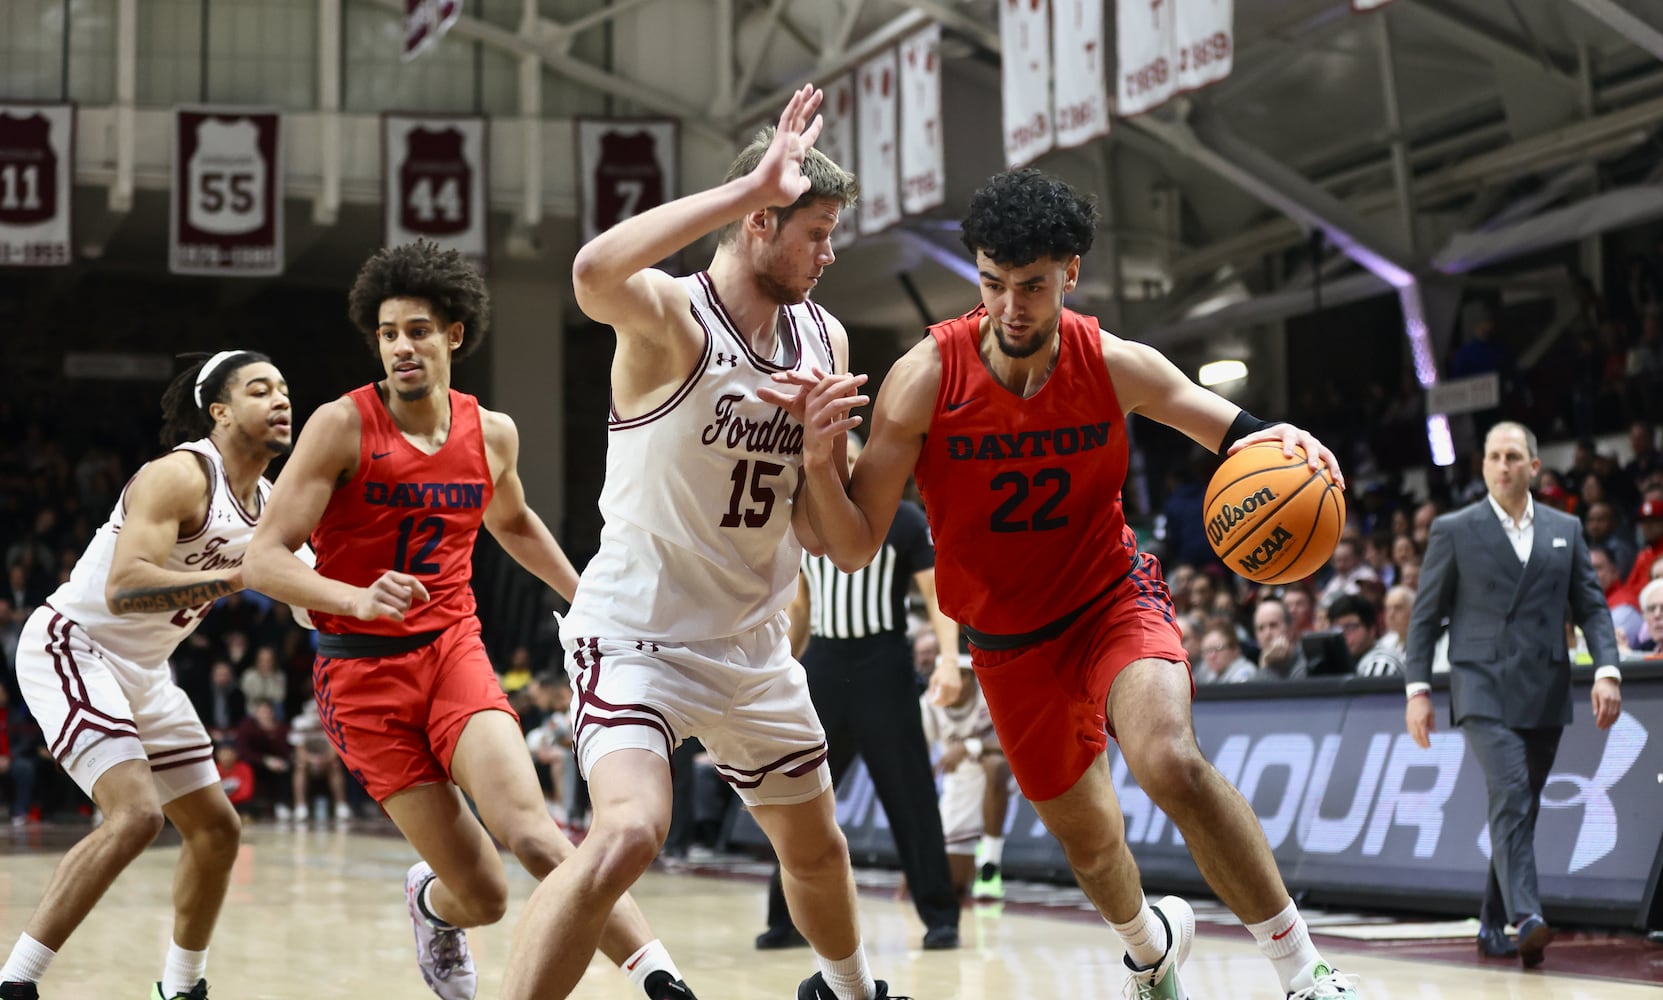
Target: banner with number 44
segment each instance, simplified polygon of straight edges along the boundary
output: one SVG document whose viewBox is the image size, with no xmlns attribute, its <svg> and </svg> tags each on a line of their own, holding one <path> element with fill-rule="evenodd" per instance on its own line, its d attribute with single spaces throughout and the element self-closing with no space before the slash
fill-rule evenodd
<svg viewBox="0 0 1663 1000">
<path fill-rule="evenodd" d="M 391 248 L 423 237 L 460 252 L 483 265 L 488 254 L 487 155 L 487 121 L 484 117 L 384 114 L 383 121 L 385 244 Z"/>
</svg>

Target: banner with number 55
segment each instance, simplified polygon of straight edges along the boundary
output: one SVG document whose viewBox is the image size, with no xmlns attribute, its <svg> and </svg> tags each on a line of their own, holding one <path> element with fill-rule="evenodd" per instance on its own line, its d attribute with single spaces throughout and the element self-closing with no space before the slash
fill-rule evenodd
<svg viewBox="0 0 1663 1000">
<path fill-rule="evenodd" d="M 487 121 L 484 117 L 401 114 L 383 114 L 384 205 L 384 244 L 392 248 L 422 237 L 458 251 L 483 265 L 488 254 L 487 151 Z"/>
<path fill-rule="evenodd" d="M 275 276 L 283 271 L 283 174 L 280 156 L 280 114 L 236 108 L 178 108 L 176 112 L 170 236 L 170 271 L 181 274 L 250 276 Z"/>
<path fill-rule="evenodd" d="M 582 241 L 586 243 L 617 223 L 674 199 L 677 182 L 677 123 L 674 119 L 648 118 L 616 119 L 579 118 L 576 123 L 581 199 Z"/>
</svg>

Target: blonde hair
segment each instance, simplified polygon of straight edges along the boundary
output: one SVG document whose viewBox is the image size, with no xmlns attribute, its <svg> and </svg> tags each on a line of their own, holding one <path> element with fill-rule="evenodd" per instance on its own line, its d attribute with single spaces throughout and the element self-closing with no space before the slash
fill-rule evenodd
<svg viewBox="0 0 1663 1000">
<path fill-rule="evenodd" d="M 801 170 L 810 183 L 809 189 L 790 206 L 772 208 L 781 228 L 796 211 L 815 201 L 824 199 L 836 201 L 841 209 L 851 207 L 858 199 L 860 188 L 858 179 L 819 150 L 811 147 L 805 154 Z M 776 128 L 769 126 L 760 130 L 740 152 L 731 164 L 724 181 L 733 181 L 754 171 L 773 142 Z M 739 231 L 741 222 L 737 220 L 723 227 L 718 240 L 723 246 L 731 243 Z"/>
</svg>

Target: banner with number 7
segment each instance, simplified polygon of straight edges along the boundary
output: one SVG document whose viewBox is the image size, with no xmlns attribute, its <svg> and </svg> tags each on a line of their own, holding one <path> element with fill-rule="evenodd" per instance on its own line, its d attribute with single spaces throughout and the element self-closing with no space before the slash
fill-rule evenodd
<svg viewBox="0 0 1663 1000">
<path fill-rule="evenodd" d="M 599 119 L 582 117 L 576 121 L 582 242 L 586 243 L 617 223 L 676 198 L 678 160 L 677 139 L 678 124 L 674 119 L 650 118 Z"/>
<path fill-rule="evenodd" d="M 477 116 L 450 116 L 388 113 L 383 115 L 384 213 L 384 245 L 397 246 L 421 238 L 458 251 L 485 266 L 489 245 L 487 187 L 487 119 Z"/>
</svg>

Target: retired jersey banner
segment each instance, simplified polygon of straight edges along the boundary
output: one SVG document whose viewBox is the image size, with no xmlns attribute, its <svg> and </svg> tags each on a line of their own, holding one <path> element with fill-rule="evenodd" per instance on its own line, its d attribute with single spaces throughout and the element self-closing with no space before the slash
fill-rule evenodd
<svg viewBox="0 0 1663 1000">
<path fill-rule="evenodd" d="M 438 42 L 461 15 L 462 0 L 405 0 L 405 13 L 403 51 L 403 60 L 408 61 L 414 59 Z"/>
<path fill-rule="evenodd" d="M 1117 5 L 1117 85 L 1118 113 L 1126 117 L 1153 109 L 1180 92 L 1204 86 L 1227 77 L 1233 64 L 1233 0 L 1125 0 Z"/>
<path fill-rule="evenodd" d="M 897 134 L 899 99 L 898 61 L 896 50 L 891 48 L 860 65 L 857 74 L 857 110 L 858 118 L 857 147 L 859 167 L 856 172 L 861 184 L 861 208 L 857 226 L 861 235 L 878 234 L 901 220 Z"/>
<path fill-rule="evenodd" d="M 943 204 L 945 192 L 945 164 L 941 128 L 941 62 L 939 56 L 940 26 L 932 25 L 901 42 L 898 47 L 900 72 L 901 116 L 900 138 L 901 208 L 909 214 L 922 212 Z"/>
<path fill-rule="evenodd" d="M 1053 147 L 1051 88 L 1050 0 L 1001 0 L 999 23 L 1003 55 L 1001 81 L 1003 135 L 1007 166 L 1014 168 L 1026 164 Z"/>
<path fill-rule="evenodd" d="M 62 266 L 72 262 L 73 139 L 75 112 L 74 104 L 46 103 L 0 103 L 0 266 Z"/>
<path fill-rule="evenodd" d="M 823 88 L 824 95 L 820 110 L 824 125 L 815 146 L 840 167 L 851 172 L 856 170 L 856 132 L 858 125 L 856 116 L 855 77 L 852 73 L 835 78 Z M 858 235 L 858 204 L 841 212 L 839 224 L 832 234 L 832 243 L 835 249 L 841 249 L 853 243 Z"/>
<path fill-rule="evenodd" d="M 283 271 L 282 170 L 280 155 L 280 114 L 235 108 L 177 109 L 170 218 L 170 271 L 181 274 L 267 276 L 279 274 Z"/>
<path fill-rule="evenodd" d="M 581 201 L 582 239 L 586 243 L 619 222 L 674 199 L 677 182 L 677 122 L 669 119 L 579 119 L 577 123 Z"/>
<path fill-rule="evenodd" d="M 1053 63 L 1055 71 L 1054 118 L 1055 143 L 1060 148 L 1074 147 L 1106 134 L 1110 128 L 1105 76 L 1103 3 L 1099 0 L 1053 0 Z"/>
<path fill-rule="evenodd" d="M 1233 14 L 1234 0 L 1173 0 L 1178 91 L 1191 91 L 1220 81 L 1229 76 L 1233 63 Z"/>
<path fill-rule="evenodd" d="M 487 256 L 487 123 L 484 117 L 384 114 L 383 119 L 385 245 L 391 248 L 422 237 L 481 261 Z"/>
</svg>

